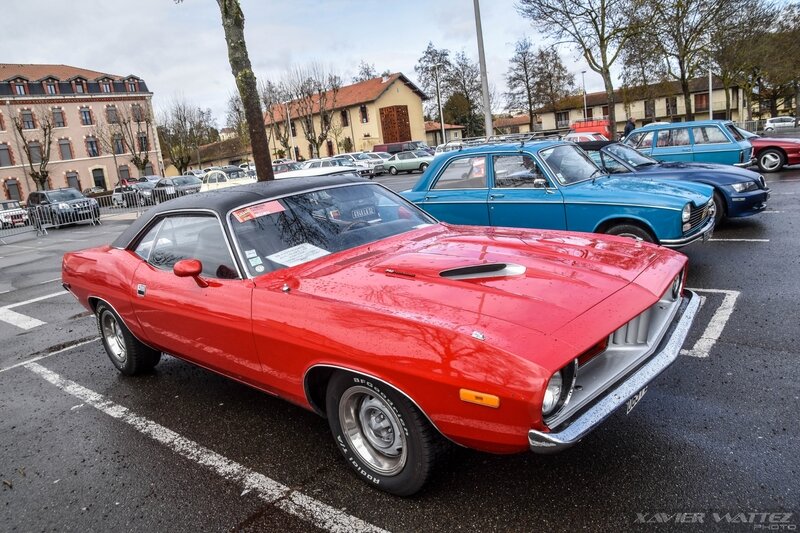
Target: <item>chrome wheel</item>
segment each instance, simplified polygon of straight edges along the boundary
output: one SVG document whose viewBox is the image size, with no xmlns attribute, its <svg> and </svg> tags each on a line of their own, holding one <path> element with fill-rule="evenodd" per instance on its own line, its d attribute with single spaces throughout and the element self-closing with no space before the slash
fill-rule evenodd
<svg viewBox="0 0 800 533">
<path fill-rule="evenodd" d="M 109 354 L 120 364 L 124 364 L 127 358 L 127 351 L 125 346 L 125 342 L 122 329 L 115 316 L 109 312 L 105 312 L 101 318 L 101 329 L 102 335 L 108 349 Z"/>
<path fill-rule="evenodd" d="M 407 457 L 407 447 L 406 438 L 399 419 L 392 408 L 383 398 L 376 396 L 373 390 L 360 386 L 354 386 L 345 391 L 340 400 L 339 407 L 339 421 L 346 440 L 352 450 L 372 469 L 381 475 L 390 476 L 398 474 L 405 465 Z"/>
<path fill-rule="evenodd" d="M 777 154 L 773 153 L 768 153 L 762 156 L 761 162 L 765 170 L 770 171 L 776 170 L 781 162 L 780 158 Z"/>
</svg>

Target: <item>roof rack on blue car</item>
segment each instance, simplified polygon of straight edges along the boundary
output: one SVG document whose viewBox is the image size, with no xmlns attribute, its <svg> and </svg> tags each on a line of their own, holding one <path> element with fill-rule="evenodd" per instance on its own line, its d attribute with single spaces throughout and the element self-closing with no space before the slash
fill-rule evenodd
<svg viewBox="0 0 800 533">
<path fill-rule="evenodd" d="M 527 142 L 535 142 L 552 139 L 558 139 L 559 135 L 552 135 L 546 136 L 539 133 L 520 133 L 518 134 L 511 134 L 476 137 L 457 139 L 453 139 L 437 147 L 437 152 L 441 151 L 445 152 L 447 151 L 460 150 L 466 147 L 472 147 L 497 144 L 506 144 L 518 142 L 523 145 Z"/>
</svg>

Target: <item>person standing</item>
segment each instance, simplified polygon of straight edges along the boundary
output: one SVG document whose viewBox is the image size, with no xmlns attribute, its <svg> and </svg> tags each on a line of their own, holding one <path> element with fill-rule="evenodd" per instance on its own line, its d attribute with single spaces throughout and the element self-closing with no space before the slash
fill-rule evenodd
<svg viewBox="0 0 800 533">
<path fill-rule="evenodd" d="M 629 117 L 624 129 L 623 135 L 626 139 L 630 133 L 636 128 L 635 121 L 634 117 Z"/>
</svg>

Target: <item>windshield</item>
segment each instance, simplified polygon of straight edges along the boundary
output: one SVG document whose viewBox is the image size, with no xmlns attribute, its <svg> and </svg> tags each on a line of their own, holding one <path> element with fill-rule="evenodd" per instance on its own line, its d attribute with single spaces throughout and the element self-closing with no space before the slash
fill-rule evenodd
<svg viewBox="0 0 800 533">
<path fill-rule="evenodd" d="M 413 205 L 380 186 L 372 183 L 334 187 L 263 202 L 234 210 L 230 216 L 231 226 L 244 262 L 251 275 L 259 275 L 288 267 L 299 265 L 320 257 L 393 236 L 435 221 Z"/>
<path fill-rule="evenodd" d="M 416 157 L 429 157 L 429 153 L 428 153 L 424 151 L 416 151 L 414 152 L 413 152 Z"/>
<path fill-rule="evenodd" d="M 21 208 L 20 203 L 17 201 L 10 201 L 6 202 L 0 202 L 0 209 L 4 210 L 17 209 Z"/>
<path fill-rule="evenodd" d="M 739 132 L 740 135 L 746 139 L 754 138 L 758 138 L 759 136 L 758 135 L 738 127 L 739 126 L 733 126 L 734 129 Z"/>
<path fill-rule="evenodd" d="M 610 154 L 626 163 L 635 167 L 657 164 L 657 161 L 647 156 L 628 146 L 621 144 L 608 144 L 605 148 Z"/>
<path fill-rule="evenodd" d="M 366 153 L 363 153 L 356 156 L 356 159 L 361 160 L 370 160 L 374 157 Z"/>
<path fill-rule="evenodd" d="M 48 200 L 52 202 L 60 202 L 79 199 L 85 198 L 82 194 L 76 190 L 71 188 L 67 189 L 52 191 L 48 191 L 47 196 Z"/>
<path fill-rule="evenodd" d="M 173 183 L 178 186 L 187 185 L 195 185 L 200 184 L 203 182 L 196 177 L 192 176 L 180 176 L 173 179 Z"/>
<path fill-rule="evenodd" d="M 561 184 L 568 185 L 589 179 L 602 173 L 598 166 L 581 150 L 575 146 L 570 144 L 568 145 L 561 145 L 541 150 L 539 153 L 552 172 Z"/>
</svg>

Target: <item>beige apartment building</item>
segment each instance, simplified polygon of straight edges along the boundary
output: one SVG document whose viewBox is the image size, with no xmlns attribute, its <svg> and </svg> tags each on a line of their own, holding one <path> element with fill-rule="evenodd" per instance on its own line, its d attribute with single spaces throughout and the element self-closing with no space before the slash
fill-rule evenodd
<svg viewBox="0 0 800 533">
<path fill-rule="evenodd" d="M 64 65 L 40 64 L 0 64 L 0 198 L 24 200 L 37 186 L 29 175 L 28 159 L 24 146 L 28 145 L 35 161 L 45 152 L 42 118 L 46 116 L 52 123 L 48 184 L 49 188 L 70 187 L 82 190 L 92 187 L 110 188 L 121 179 L 138 176 L 138 170 L 130 161 L 130 150 L 121 134 L 113 134 L 111 124 L 120 124 L 120 117 L 128 117 L 139 125 L 153 117 L 150 91 L 142 79 L 134 75 L 120 76 Z M 148 161 L 144 174 L 156 174 L 163 165 L 154 124 L 150 127 L 136 127 L 134 133 L 136 147 L 133 151 L 145 154 Z M 14 118 L 19 120 L 23 128 L 22 136 L 15 127 Z"/>
<path fill-rule="evenodd" d="M 304 136 L 301 122 L 304 118 L 300 113 L 298 104 L 294 101 L 274 106 L 272 112 L 265 113 L 265 122 L 270 140 L 270 150 L 274 157 L 286 150 L 277 138 L 290 127 L 289 145 L 293 147 L 294 154 L 285 154 L 295 159 L 332 156 L 342 152 L 369 151 L 377 144 L 426 139 L 422 101 L 429 98 L 405 76 L 400 72 L 341 87 L 337 92 L 333 109 L 331 129 L 318 155 L 313 153 L 313 147 Z M 319 132 L 321 126 L 318 101 L 313 116 L 315 132 Z M 290 111 L 287 122 L 287 106 Z M 334 98 L 328 94 L 327 101 Z"/>
<path fill-rule="evenodd" d="M 669 82 L 649 86 L 630 89 L 620 89 L 615 91 L 616 130 L 621 133 L 629 116 L 635 117 L 637 127 L 656 121 L 677 122 L 685 120 L 686 110 L 682 93 L 678 82 Z M 698 78 L 690 81 L 690 90 L 692 109 L 695 115 L 695 120 L 716 119 L 724 119 L 726 110 L 725 92 L 721 80 L 713 78 L 711 105 L 711 114 L 709 111 L 708 78 Z M 540 109 L 536 114 L 538 125 L 535 131 L 552 132 L 567 130 L 576 122 L 584 119 L 584 102 L 582 94 L 564 100 L 558 110 Z M 602 120 L 608 117 L 609 111 L 606 92 L 586 93 L 586 119 Z M 529 131 L 527 114 L 514 117 L 499 119 L 493 124 L 497 133 L 525 133 Z M 746 102 L 744 90 L 733 86 L 730 90 L 731 112 L 731 121 L 746 121 Z"/>
<path fill-rule="evenodd" d="M 436 121 L 427 121 L 423 124 L 425 125 L 426 139 L 426 144 L 431 147 L 435 147 L 446 142 L 459 140 L 463 138 L 463 133 L 464 127 L 459 125 L 450 124 L 444 123 L 445 140 L 442 140 L 442 125 Z"/>
</svg>

